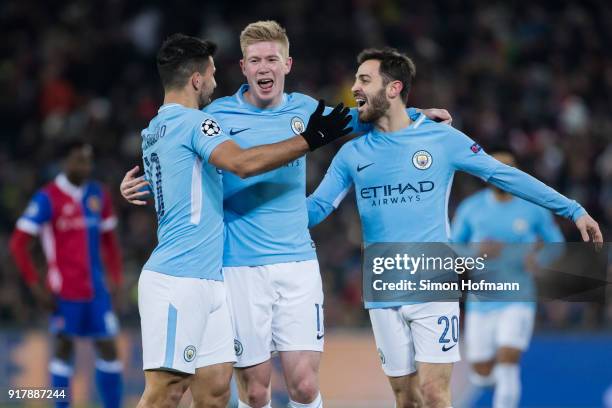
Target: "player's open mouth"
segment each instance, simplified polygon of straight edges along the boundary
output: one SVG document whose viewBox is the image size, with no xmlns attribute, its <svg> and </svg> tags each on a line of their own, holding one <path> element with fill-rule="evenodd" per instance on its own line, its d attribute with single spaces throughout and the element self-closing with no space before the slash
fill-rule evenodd
<svg viewBox="0 0 612 408">
<path fill-rule="evenodd" d="M 258 86 L 263 90 L 268 90 L 272 88 L 274 83 L 275 82 L 271 79 L 261 79 L 257 81 Z"/>
<path fill-rule="evenodd" d="M 355 100 L 357 104 L 358 110 L 361 110 L 362 106 L 363 108 L 367 102 L 366 98 L 362 97 L 355 97 Z"/>
</svg>

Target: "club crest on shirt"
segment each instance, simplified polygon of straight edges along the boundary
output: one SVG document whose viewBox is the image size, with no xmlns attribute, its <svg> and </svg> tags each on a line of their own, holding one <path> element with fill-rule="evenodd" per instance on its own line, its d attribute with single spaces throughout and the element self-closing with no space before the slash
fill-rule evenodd
<svg viewBox="0 0 612 408">
<path fill-rule="evenodd" d="M 528 224 L 526 220 L 522 218 L 516 218 L 513 222 L 513 227 L 512 227 L 515 233 L 522 233 L 526 232 L 528 228 Z"/>
<path fill-rule="evenodd" d="M 291 119 L 291 128 L 293 132 L 297 135 L 297 134 L 301 134 L 305 130 L 305 126 L 304 122 L 301 118 L 296 116 Z"/>
<path fill-rule="evenodd" d="M 473 143 L 470 148 L 472 152 L 476 154 L 477 153 L 482 150 L 482 147 L 476 143 Z"/>
<path fill-rule="evenodd" d="M 96 213 L 100 212 L 101 208 L 101 203 L 99 198 L 94 196 L 92 196 L 88 198 L 87 202 L 87 206 L 91 212 Z"/>
<path fill-rule="evenodd" d="M 420 150 L 415 153 L 412 158 L 413 165 L 420 170 L 425 170 L 429 168 L 432 164 L 432 157 L 430 153 L 424 150 Z"/>
</svg>

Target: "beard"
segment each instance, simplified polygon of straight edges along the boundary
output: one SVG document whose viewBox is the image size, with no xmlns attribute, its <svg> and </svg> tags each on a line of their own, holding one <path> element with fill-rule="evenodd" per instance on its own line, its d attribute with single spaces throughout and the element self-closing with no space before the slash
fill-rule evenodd
<svg viewBox="0 0 612 408">
<path fill-rule="evenodd" d="M 211 103 L 211 93 L 207 92 L 201 92 L 198 96 L 198 106 L 200 110 L 204 108 L 206 106 Z"/>
<path fill-rule="evenodd" d="M 383 116 L 389 108 L 391 103 L 386 99 L 385 88 L 383 87 L 374 95 L 370 98 L 368 98 L 368 108 L 359 114 L 359 121 L 366 123 L 370 123 L 375 122 Z"/>
</svg>

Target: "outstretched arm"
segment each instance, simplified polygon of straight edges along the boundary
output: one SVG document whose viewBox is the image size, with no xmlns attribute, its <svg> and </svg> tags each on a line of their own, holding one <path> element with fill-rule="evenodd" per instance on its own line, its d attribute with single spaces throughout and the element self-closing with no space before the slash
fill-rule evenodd
<svg viewBox="0 0 612 408">
<path fill-rule="evenodd" d="M 586 211 L 581 205 L 574 200 L 569 199 L 555 190 L 533 177 L 515 168 L 499 163 L 499 165 L 489 179 L 490 183 L 514 195 L 522 198 L 549 209 L 559 215 L 574 221 L 581 234 L 583 241 L 587 242 L 591 241 L 599 243 L 603 243 L 603 236 L 598 224 Z"/>
<path fill-rule="evenodd" d="M 232 172 L 243 178 L 265 172 L 278 167 L 303 155 L 350 133 L 352 129 L 347 126 L 350 121 L 349 109 L 341 104 L 337 106 L 327 115 L 323 115 L 324 109 L 324 103 L 321 99 L 316 109 L 310 117 L 305 131 L 299 135 L 281 142 L 253 147 L 248 149 L 243 149 L 234 142 L 230 140 L 219 145 L 210 155 L 209 162 L 218 167 Z"/>
<path fill-rule="evenodd" d="M 307 205 L 309 220 L 309 228 L 314 227 L 322 221 L 332 212 L 336 209 L 350 190 L 353 183 L 351 177 L 345 168 L 341 155 L 342 149 L 334 158 L 326 174 L 321 182 L 314 192 L 307 197 Z"/>
<path fill-rule="evenodd" d="M 584 241 L 588 243 L 590 234 L 594 242 L 603 242 L 603 237 L 597 223 L 589 216 L 584 208 L 577 202 L 569 199 L 535 178 L 513 167 L 503 164 L 487 154 L 471 139 L 462 133 L 455 130 L 450 130 L 455 133 L 449 141 L 448 152 L 452 155 L 456 168 L 477 176 L 507 192 L 548 209 L 559 215 L 572 220 L 580 231 Z"/>
</svg>

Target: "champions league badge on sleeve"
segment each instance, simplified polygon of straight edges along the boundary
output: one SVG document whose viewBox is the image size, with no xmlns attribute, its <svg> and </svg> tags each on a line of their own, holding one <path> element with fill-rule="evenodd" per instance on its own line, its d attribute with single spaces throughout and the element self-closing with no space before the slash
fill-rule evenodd
<svg viewBox="0 0 612 408">
<path fill-rule="evenodd" d="M 214 120 L 210 119 L 206 119 L 203 123 L 202 121 L 201 129 L 203 134 L 210 137 L 219 135 L 221 132 L 221 130 L 219 126 Z"/>
<path fill-rule="evenodd" d="M 481 146 L 476 143 L 473 143 L 470 148 L 472 152 L 476 154 L 477 153 L 482 150 Z"/>
</svg>

